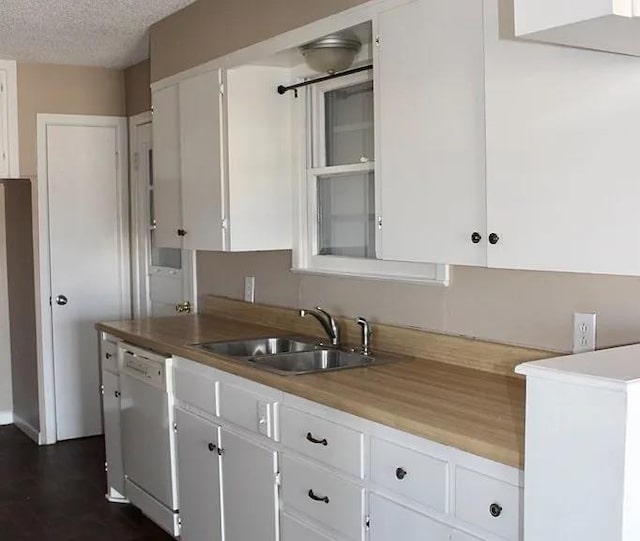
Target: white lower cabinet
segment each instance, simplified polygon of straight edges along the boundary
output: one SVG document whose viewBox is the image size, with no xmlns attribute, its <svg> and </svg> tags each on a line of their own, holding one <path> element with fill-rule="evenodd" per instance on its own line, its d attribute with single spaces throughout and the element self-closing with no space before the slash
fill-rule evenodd
<svg viewBox="0 0 640 541">
<path fill-rule="evenodd" d="M 333 541 L 335 540 L 320 533 L 310 526 L 296 519 L 285 513 L 283 513 L 281 517 L 281 541 Z"/>
<path fill-rule="evenodd" d="M 218 452 L 219 434 L 217 425 L 179 408 L 175 408 L 178 479 L 182 541 L 222 541 L 220 482 L 220 456 Z"/>
<path fill-rule="evenodd" d="M 390 541 L 395 539 L 405 541 L 449 541 L 451 533 L 450 527 L 391 501 L 372 492 L 370 496 L 370 541 Z"/>
<path fill-rule="evenodd" d="M 251 540 L 274 541 L 278 538 L 278 504 L 276 479 L 277 471 L 277 452 L 246 437 L 231 432 L 223 428 L 220 434 L 220 446 L 222 454 L 222 485 L 225 541 L 247 541 Z"/>
<path fill-rule="evenodd" d="M 337 476 L 324 469 L 284 454 L 281 460 L 282 491 L 281 496 L 284 509 L 292 509 L 307 516 L 317 523 L 326 528 L 334 530 L 350 539 L 357 540 L 362 539 L 364 526 L 364 488 Z"/>
<path fill-rule="evenodd" d="M 120 383 L 118 375 L 108 371 L 102 371 L 103 410 L 105 441 L 105 450 L 108 492 L 108 498 L 117 499 L 124 495 L 124 477 L 120 423 Z"/>
</svg>

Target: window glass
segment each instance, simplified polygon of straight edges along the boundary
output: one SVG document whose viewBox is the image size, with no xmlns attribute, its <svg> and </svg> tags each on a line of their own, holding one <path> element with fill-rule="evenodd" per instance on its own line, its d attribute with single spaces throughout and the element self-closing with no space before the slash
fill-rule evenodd
<svg viewBox="0 0 640 541">
<path fill-rule="evenodd" d="M 330 91 L 324 94 L 325 124 L 326 166 L 332 166 L 355 164 L 374 160 L 374 128 L 373 81 L 366 82 Z"/>
<path fill-rule="evenodd" d="M 318 254 L 362 258 L 375 258 L 375 227 L 374 176 L 372 172 L 362 172 L 349 174 L 318 176 L 317 181 L 318 221 Z"/>
<path fill-rule="evenodd" d="M 154 214 L 153 168 L 152 149 L 148 150 L 149 178 L 149 206 L 150 228 L 151 261 L 151 265 L 157 267 L 164 267 L 178 269 L 182 269 L 182 255 L 180 249 L 166 248 L 155 247 L 155 228 L 156 222 Z"/>
</svg>

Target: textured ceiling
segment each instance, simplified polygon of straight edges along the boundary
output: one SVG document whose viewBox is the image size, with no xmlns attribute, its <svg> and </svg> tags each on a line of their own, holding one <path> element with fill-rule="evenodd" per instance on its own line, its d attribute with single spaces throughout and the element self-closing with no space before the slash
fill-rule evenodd
<svg viewBox="0 0 640 541">
<path fill-rule="evenodd" d="M 194 0 L 0 0 L 0 58 L 29 62 L 86 65 L 123 68 L 148 58 L 148 29 L 153 23 L 194 2 Z"/>
</svg>

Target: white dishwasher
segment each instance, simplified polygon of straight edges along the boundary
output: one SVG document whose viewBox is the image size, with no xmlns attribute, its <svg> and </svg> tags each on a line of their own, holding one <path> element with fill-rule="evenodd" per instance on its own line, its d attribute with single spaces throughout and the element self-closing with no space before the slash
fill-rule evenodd
<svg viewBox="0 0 640 541">
<path fill-rule="evenodd" d="M 123 459 L 126 497 L 146 515 L 173 536 L 179 535 L 178 500 L 176 478 L 176 447 L 172 405 L 171 359 L 127 344 L 120 344 L 121 423 Z"/>
</svg>

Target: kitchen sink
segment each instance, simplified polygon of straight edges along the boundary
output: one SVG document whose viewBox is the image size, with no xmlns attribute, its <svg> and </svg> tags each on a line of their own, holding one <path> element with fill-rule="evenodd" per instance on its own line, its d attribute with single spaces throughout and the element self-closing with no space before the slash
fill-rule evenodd
<svg viewBox="0 0 640 541">
<path fill-rule="evenodd" d="M 307 342 L 292 338 L 282 337 L 268 337 L 262 338 L 204 343 L 193 345 L 197 348 L 215 354 L 246 359 L 247 358 L 311 351 L 320 347 L 318 344 Z"/>
<path fill-rule="evenodd" d="M 358 353 L 333 349 L 322 349 L 313 351 L 302 351 L 293 353 L 256 357 L 248 360 L 255 367 L 281 374 L 289 374 L 293 375 L 327 371 L 367 366 L 374 362 L 374 357 L 366 356 Z"/>
</svg>

